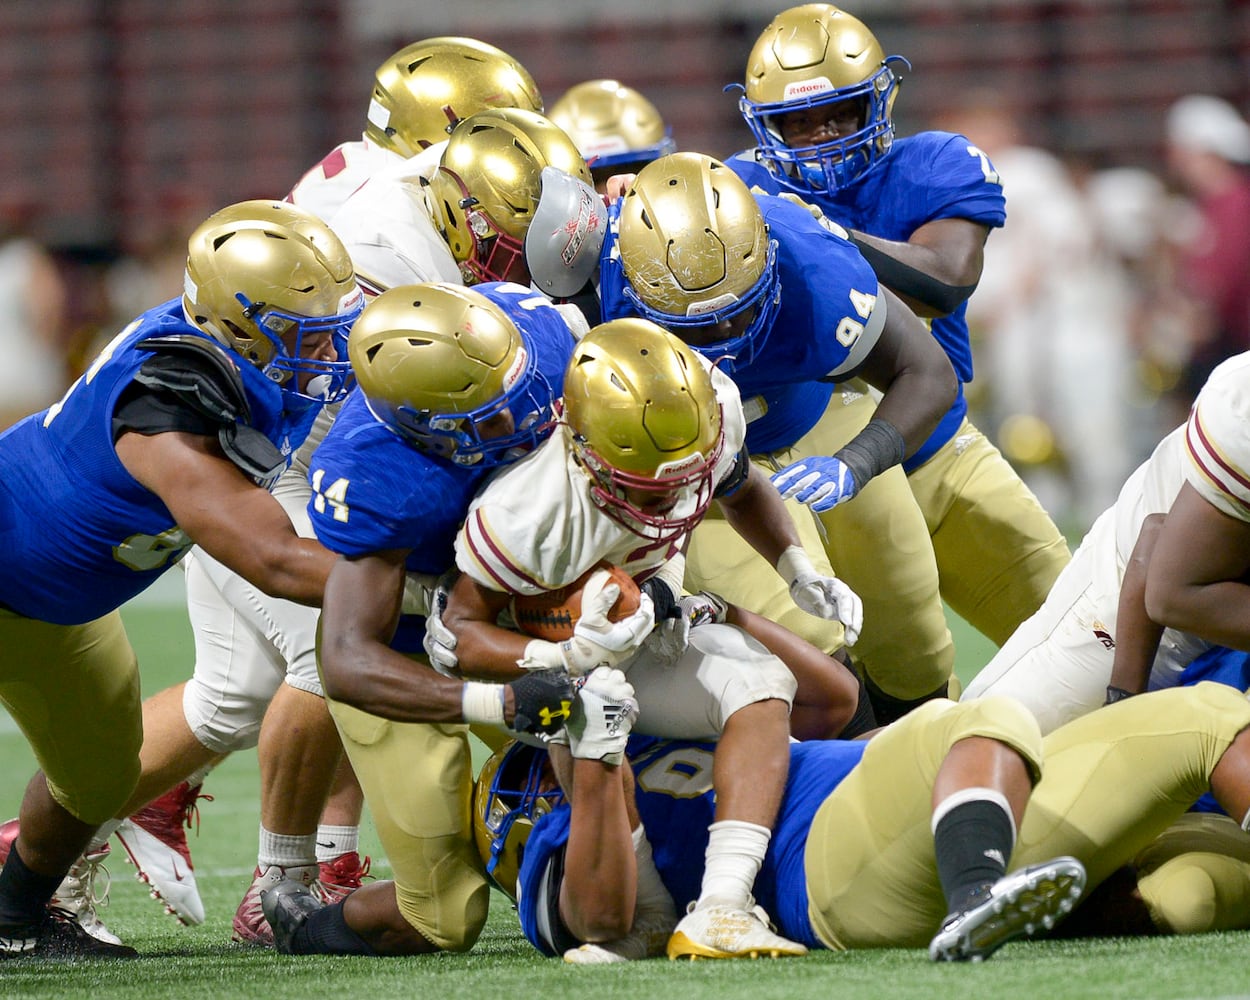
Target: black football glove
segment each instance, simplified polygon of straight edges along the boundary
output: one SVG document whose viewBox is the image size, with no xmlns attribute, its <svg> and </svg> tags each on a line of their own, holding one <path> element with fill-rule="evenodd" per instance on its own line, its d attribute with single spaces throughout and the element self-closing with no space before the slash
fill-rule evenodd
<svg viewBox="0 0 1250 1000">
<path fill-rule="evenodd" d="M 511 728 L 516 731 L 548 738 L 561 730 L 569 719 L 574 698 L 574 690 L 570 677 L 565 671 L 556 669 L 533 670 L 508 684 L 513 692 L 515 711 Z"/>
</svg>

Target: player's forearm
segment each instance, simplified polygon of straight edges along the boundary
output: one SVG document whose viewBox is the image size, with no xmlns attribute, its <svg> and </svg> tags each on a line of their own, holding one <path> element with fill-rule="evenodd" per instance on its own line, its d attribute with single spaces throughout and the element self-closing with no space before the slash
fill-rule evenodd
<svg viewBox="0 0 1250 1000">
<path fill-rule="evenodd" d="M 737 492 L 719 502 L 726 520 L 743 539 L 772 565 L 776 565 L 782 553 L 791 546 L 801 544 L 792 519 L 777 491 L 757 467 L 752 466 L 747 480 Z"/>
<path fill-rule="evenodd" d="M 1250 650 L 1250 585 L 1234 580 L 1201 585 L 1171 584 L 1156 586 L 1152 577 L 1146 587 L 1146 611 L 1150 618 L 1161 625 L 1197 635 L 1209 642 L 1241 650 Z"/>
<path fill-rule="evenodd" d="M 1138 539 L 1127 563 L 1118 601 L 1114 659 L 1108 688 L 1134 695 L 1144 691 L 1164 628 L 1150 618 L 1146 609 L 1145 590 L 1150 557 L 1164 519 L 1162 515 L 1150 515 L 1143 523 Z"/>
<path fill-rule="evenodd" d="M 637 865 L 626 806 L 622 767 L 593 760 L 574 760 L 573 811 L 560 896 L 561 916 L 569 930 L 582 942 L 601 942 L 623 937 L 632 926 L 637 890 Z"/>
<path fill-rule="evenodd" d="M 463 684 L 458 680 L 441 676 L 427 665 L 376 642 L 358 643 L 323 632 L 320 665 L 327 697 L 373 715 L 399 722 L 431 722 L 442 723 L 462 721 Z"/>
</svg>

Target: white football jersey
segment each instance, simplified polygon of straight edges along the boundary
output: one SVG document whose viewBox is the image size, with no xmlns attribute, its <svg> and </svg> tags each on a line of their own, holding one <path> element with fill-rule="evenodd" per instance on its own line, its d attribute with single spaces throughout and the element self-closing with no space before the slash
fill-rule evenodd
<svg viewBox="0 0 1250 1000">
<path fill-rule="evenodd" d="M 1241 521 L 1250 521 L 1250 353 L 1243 353 L 1226 360 L 1212 371 L 1193 406 L 1185 431 L 1185 479 L 1201 496 L 1224 514 Z"/>
<path fill-rule="evenodd" d="M 651 542 L 617 522 L 593 502 L 590 476 L 576 463 L 567 426 L 562 426 L 531 455 L 502 471 L 484 487 L 471 506 L 455 542 L 458 568 L 489 590 L 529 595 L 570 584 L 602 559 L 620 566 L 636 578 L 645 578 L 683 547 L 684 536 L 664 545 Z M 723 413 L 724 447 L 712 480 L 718 484 L 732 474 L 744 443 L 746 425 L 737 388 L 729 378 L 713 367 L 711 376 Z M 685 496 L 674 509 L 674 518 L 692 513 L 697 500 Z"/>
<path fill-rule="evenodd" d="M 350 254 L 362 289 L 371 296 L 398 285 L 437 281 L 463 284 L 460 269 L 431 217 L 421 183 L 442 154 L 436 146 L 416 156 L 392 164 L 363 183 L 328 221 Z"/>
<path fill-rule="evenodd" d="M 286 196 L 286 200 L 315 214 L 327 223 L 349 197 L 372 176 L 402 162 L 401 156 L 363 139 L 341 144 L 308 171 Z"/>
</svg>

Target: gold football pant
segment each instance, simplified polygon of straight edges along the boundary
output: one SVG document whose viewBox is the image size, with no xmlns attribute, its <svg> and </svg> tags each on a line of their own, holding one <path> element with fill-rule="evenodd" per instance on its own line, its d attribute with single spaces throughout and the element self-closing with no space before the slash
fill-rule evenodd
<svg viewBox="0 0 1250 1000">
<path fill-rule="evenodd" d="M 473 947 L 487 917 L 489 890 L 486 876 L 473 840 L 471 810 L 473 771 L 467 725 L 394 723 L 327 698 L 346 751 L 357 776 L 394 875 L 398 907 L 407 921 L 425 938 L 440 949 L 459 952 Z"/>
<path fill-rule="evenodd" d="M 54 800 L 83 823 L 99 824 L 115 816 L 132 794 L 140 773 L 139 749 L 142 741 L 142 716 L 137 661 L 117 611 L 82 625 L 60 626 L 24 617 L 0 608 L 0 700 L 28 739 Z"/>
<path fill-rule="evenodd" d="M 854 499 L 818 516 L 798 503 L 789 505 L 804 546 L 818 569 L 829 566 L 859 595 L 864 605 L 864 625 L 859 639 L 850 652 L 878 688 L 896 699 L 911 700 L 931 693 L 949 680 L 954 662 L 954 649 L 939 591 L 938 570 L 927 526 L 901 467 L 895 466 L 872 479 Z M 803 613 L 793 604 L 783 580 L 724 520 L 711 516 L 694 530 L 687 557 L 686 588 L 712 590 L 728 600 L 782 624 L 829 653 L 841 646 L 841 628 Z M 856 435 L 872 417 L 877 403 L 868 395 L 849 390 L 835 392 L 820 422 L 789 449 L 751 456 L 767 475 L 804 457 L 832 455 Z"/>
<path fill-rule="evenodd" d="M 942 597 L 957 614 L 1000 647 L 1021 623 L 1038 610 L 1070 557 L 1067 541 L 1029 488 L 996 447 L 966 419 L 953 439 L 907 478 L 926 521 L 938 565 Z"/>
<path fill-rule="evenodd" d="M 925 704 L 874 738 L 859 766 L 829 795 L 813 821 L 806 852 L 809 911 L 815 931 L 830 948 L 926 946 L 945 915 L 945 903 L 937 875 L 930 823 L 933 779 L 951 744 L 969 735 L 990 736 L 1016 748 L 1028 762 L 1042 761 L 1042 776 L 1029 799 L 1010 864 L 1012 869 L 1071 854 L 1085 865 L 1090 889 L 1135 857 L 1184 812 L 1208 788 L 1211 773 L 1235 737 L 1250 724 L 1250 702 L 1233 688 L 1206 683 L 1142 695 L 1072 721 L 1045 738 L 1039 755 L 1032 748 L 1039 729 L 1027 710 L 1010 698 L 992 697 L 960 703 L 958 707 L 991 706 L 967 716 L 944 701 Z"/>
<path fill-rule="evenodd" d="M 1134 860 L 1140 894 L 1156 927 L 1164 933 L 1189 934 L 1250 928 L 1250 834 L 1240 828 L 1239 822 L 1221 813 L 1186 813 L 1146 848 Z"/>
</svg>

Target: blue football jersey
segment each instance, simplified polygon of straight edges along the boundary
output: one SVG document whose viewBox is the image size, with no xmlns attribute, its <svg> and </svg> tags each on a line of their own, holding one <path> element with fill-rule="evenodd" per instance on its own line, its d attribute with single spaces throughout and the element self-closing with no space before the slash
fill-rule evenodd
<svg viewBox="0 0 1250 1000">
<path fill-rule="evenodd" d="M 406 567 L 413 572 L 439 574 L 454 565 L 454 538 L 474 494 L 491 469 L 459 465 L 415 448 L 371 414 L 362 392 L 356 392 L 346 401 L 310 463 L 310 479 L 313 489 L 308 510 L 317 538 L 328 548 L 343 555 L 356 556 L 388 549 L 410 549 Z M 545 297 L 512 283 L 486 283 L 473 288 L 500 306 L 520 331 L 540 371 L 558 396 L 562 389 L 564 372 L 575 342 L 563 318 Z M 419 620 L 402 622 L 397 648 L 411 648 Z"/>
<path fill-rule="evenodd" d="M 20 421 L 0 436 L 0 553 L 10 571 L 0 579 L 0 603 L 21 614 L 56 624 L 79 624 L 103 616 L 146 588 L 182 557 L 192 544 L 160 499 L 137 482 L 123 466 L 114 449 L 112 420 L 117 401 L 152 352 L 135 345 L 150 338 L 176 335 L 197 337 L 217 344 L 185 320 L 179 297 L 142 314 L 109 343 L 59 402 Z M 250 422 L 288 458 L 306 436 L 320 404 L 285 397 L 280 388 L 243 358 L 222 347 L 233 360 L 242 380 L 251 411 Z"/>
<path fill-rule="evenodd" d="M 987 155 L 962 135 L 930 130 L 896 140 L 887 156 L 856 182 L 829 194 L 803 194 L 805 199 L 820 207 L 832 220 L 846 227 L 894 241 L 906 241 L 923 224 L 943 218 L 963 218 L 994 228 L 1003 226 L 1007 214 L 1001 181 Z M 973 379 L 973 361 L 964 302 L 950 315 L 933 319 L 930 329 L 949 357 L 962 386 Z M 928 441 L 904 463 L 908 472 L 922 464 L 956 432 L 968 408 L 962 390 L 957 400 Z M 774 193 L 783 190 L 769 170 L 748 149 L 726 162 L 746 183 Z"/>
<path fill-rule="evenodd" d="M 699 895 L 710 825 L 716 812 L 711 773 L 715 744 L 634 736 L 630 741 L 628 753 L 635 776 L 637 803 L 657 867 L 679 913 Z M 810 825 L 821 804 L 861 759 L 868 742 L 832 740 L 791 744 L 790 768 L 785 793 L 765 860 L 754 886 L 755 897 L 773 919 L 783 935 L 812 947 L 823 947 L 809 923 L 804 857 Z M 518 910 L 524 934 L 541 952 L 552 953 L 540 928 L 551 925 L 552 915 L 540 912 L 540 907 L 552 904 L 553 894 L 540 891 L 545 872 L 567 842 L 570 807 L 563 804 L 537 820 L 523 854 L 519 882 Z"/>
<path fill-rule="evenodd" d="M 873 317 L 879 290 L 876 276 L 857 248 L 836 229 L 814 218 L 809 211 L 785 199 L 768 195 L 755 196 L 772 238 L 778 242 L 777 263 L 780 276 L 780 309 L 766 340 L 750 364 L 736 367 L 732 374 L 750 419 L 745 443 L 753 454 L 792 446 L 818 422 L 834 390 L 834 385 L 859 364 L 880 331 L 880 316 Z M 634 314 L 620 289 L 623 280 L 614 227 L 610 226 L 601 259 L 600 293 L 605 320 Z"/>
</svg>

